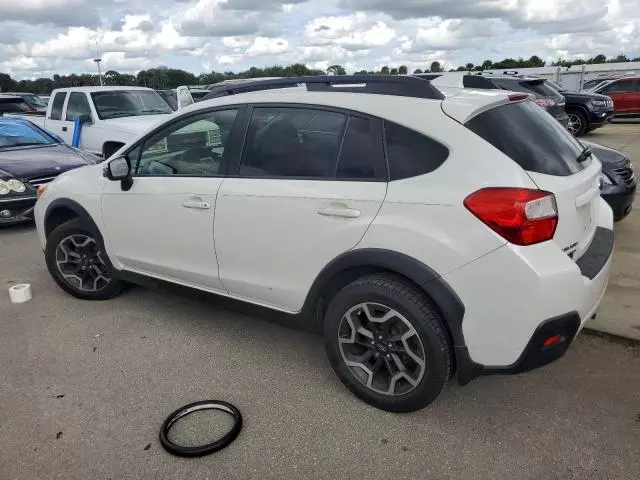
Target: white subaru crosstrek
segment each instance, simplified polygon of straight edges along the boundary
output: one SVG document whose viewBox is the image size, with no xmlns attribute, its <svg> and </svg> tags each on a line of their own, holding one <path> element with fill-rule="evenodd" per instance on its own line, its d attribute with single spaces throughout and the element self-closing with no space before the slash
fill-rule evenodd
<svg viewBox="0 0 640 480">
<path fill-rule="evenodd" d="M 431 403 L 454 374 L 461 385 L 482 374 L 524 372 L 561 357 L 585 322 L 594 315 L 607 285 L 613 245 L 612 210 L 600 197 L 600 162 L 524 93 L 462 90 L 446 98 L 428 82 L 415 77 L 301 77 L 299 87 L 226 96 L 192 105 L 118 151 L 107 162 L 60 175 L 42 191 L 35 210 L 38 233 L 52 278 L 65 290 L 80 299 L 107 299 L 119 293 L 124 282 L 151 277 L 289 313 L 322 331 L 329 361 L 342 382 L 361 399 L 387 411 L 412 411 Z M 205 122 L 220 132 L 214 141 L 192 124 Z"/>
</svg>

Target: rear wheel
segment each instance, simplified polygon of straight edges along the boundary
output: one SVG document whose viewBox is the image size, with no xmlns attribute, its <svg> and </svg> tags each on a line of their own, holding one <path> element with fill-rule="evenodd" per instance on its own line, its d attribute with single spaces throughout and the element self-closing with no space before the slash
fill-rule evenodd
<svg viewBox="0 0 640 480">
<path fill-rule="evenodd" d="M 568 123 L 567 128 L 572 135 L 576 136 L 580 136 L 585 134 L 588 128 L 588 123 L 584 114 L 584 113 L 578 110 L 568 110 Z"/>
<path fill-rule="evenodd" d="M 327 355 L 334 370 L 343 383 L 358 397 L 374 406 L 388 411 L 405 412 L 417 410 L 430 404 L 440 393 L 446 384 L 452 369 L 452 355 L 440 315 L 428 298 L 414 287 L 398 277 L 377 275 L 362 278 L 348 285 L 336 294 L 329 305 L 324 322 L 324 338 Z"/>
<path fill-rule="evenodd" d="M 88 300 L 102 300 L 110 298 L 118 294 L 122 289 L 124 283 L 117 278 L 117 272 L 107 257 L 100 236 L 82 223 L 81 219 L 75 218 L 55 228 L 48 237 L 45 252 L 45 257 L 48 269 L 51 275 L 61 288 L 75 297 Z"/>
</svg>

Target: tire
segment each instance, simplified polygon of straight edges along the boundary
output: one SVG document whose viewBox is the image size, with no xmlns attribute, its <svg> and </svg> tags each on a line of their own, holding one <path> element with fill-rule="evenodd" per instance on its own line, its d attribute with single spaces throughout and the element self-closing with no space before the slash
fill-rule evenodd
<svg viewBox="0 0 640 480">
<path fill-rule="evenodd" d="M 326 353 L 333 369 L 345 386 L 361 399 L 378 408 L 393 412 L 408 412 L 418 410 L 432 403 L 442 391 L 451 375 L 452 365 L 452 352 L 440 314 L 427 296 L 401 278 L 389 275 L 374 275 L 361 278 L 343 288 L 331 300 L 324 319 L 323 330 Z M 366 363 L 358 363 L 373 372 L 383 356 L 382 366 L 377 367 L 378 374 L 372 375 L 352 362 L 367 357 Z M 371 343 L 368 334 L 354 333 L 359 327 L 358 333 L 366 330 L 374 335 Z M 422 374 L 418 373 L 421 359 L 423 363 Z M 404 343 L 396 338 L 406 336 Z M 384 329 L 391 330 L 388 334 L 384 334 Z M 386 317 L 390 320 L 378 322 Z"/>
<path fill-rule="evenodd" d="M 581 111 L 572 109 L 567 111 L 569 117 L 568 130 L 576 137 L 584 135 L 587 131 L 589 127 L 585 114 Z"/>
<path fill-rule="evenodd" d="M 71 295 L 84 300 L 106 300 L 119 294 L 125 283 L 118 278 L 118 273 L 106 255 L 101 236 L 91 228 L 87 227 L 80 219 L 76 218 L 64 223 L 55 228 L 48 236 L 45 251 L 45 258 L 48 270 L 51 275 L 61 288 Z M 82 267 L 86 271 L 79 271 Z"/>
</svg>

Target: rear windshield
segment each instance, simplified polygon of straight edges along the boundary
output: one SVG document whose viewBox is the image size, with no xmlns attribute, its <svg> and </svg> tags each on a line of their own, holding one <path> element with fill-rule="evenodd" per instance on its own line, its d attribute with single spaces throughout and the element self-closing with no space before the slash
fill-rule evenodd
<svg viewBox="0 0 640 480">
<path fill-rule="evenodd" d="M 495 81 L 500 87 L 508 90 L 519 91 L 530 93 L 533 93 L 540 97 L 558 97 L 559 95 L 557 91 L 550 86 L 546 84 L 545 80 L 533 80 L 511 79 L 500 79 Z"/>
<path fill-rule="evenodd" d="M 525 170 L 533 172 L 558 176 L 567 176 L 582 170 L 591 162 L 587 159 L 580 164 L 577 160 L 584 148 L 566 129 L 543 109 L 531 102 L 525 101 L 506 105 L 491 109 L 478 115 L 467 122 L 465 126 L 516 162 Z"/>
</svg>

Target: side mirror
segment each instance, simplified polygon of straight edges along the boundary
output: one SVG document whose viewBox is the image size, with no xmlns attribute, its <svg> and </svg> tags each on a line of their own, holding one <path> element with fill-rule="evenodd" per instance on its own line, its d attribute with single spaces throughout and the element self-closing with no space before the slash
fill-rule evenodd
<svg viewBox="0 0 640 480">
<path fill-rule="evenodd" d="M 83 124 L 92 124 L 93 122 L 92 118 L 90 114 L 84 114 L 77 117 L 76 118 Z"/>
<path fill-rule="evenodd" d="M 121 156 L 115 158 L 107 163 L 105 167 L 104 172 L 105 177 L 112 181 L 116 181 L 123 180 L 130 177 L 130 168 L 128 160 L 125 156 Z"/>
</svg>

